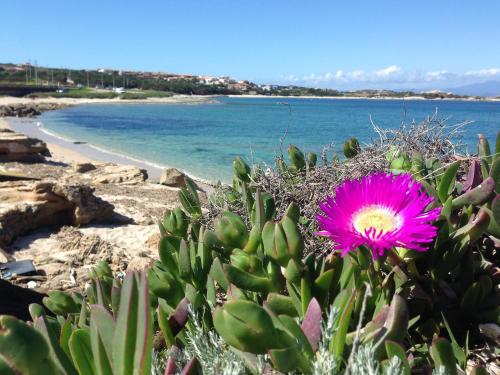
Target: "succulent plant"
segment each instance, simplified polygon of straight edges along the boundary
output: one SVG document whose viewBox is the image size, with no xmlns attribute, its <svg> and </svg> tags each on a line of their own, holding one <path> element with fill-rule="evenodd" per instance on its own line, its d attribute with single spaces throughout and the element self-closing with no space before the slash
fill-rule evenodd
<svg viewBox="0 0 500 375">
<path fill-rule="evenodd" d="M 434 205 L 441 207 L 441 216 L 436 223 L 438 235 L 427 252 L 415 253 L 399 247 L 375 261 L 369 248 L 362 246 L 342 257 L 336 252 L 316 254 L 307 252 L 303 234 L 304 222 L 313 227 L 314 219 L 303 217 L 296 203 L 277 211 L 273 197 L 253 184 L 258 168 L 251 168 L 239 157 L 233 164 L 234 184 L 227 192 L 245 213 L 244 217 L 225 209 L 213 220 L 204 214 L 194 182 L 188 178 L 179 195 L 182 207 L 167 211 L 160 225 L 159 259 L 144 272 L 127 274 L 123 280 L 115 278 L 107 263 L 99 263 L 89 273 L 90 285 L 84 294 L 50 291 L 43 303 L 56 317 L 49 316 L 39 304 L 29 307 L 34 323 L 28 324 L 9 317 L 0 317 L 0 374 L 117 374 L 150 373 L 153 355 L 153 332 L 159 333 L 161 347 L 166 348 L 164 373 L 199 373 L 215 362 L 199 357 L 231 352 L 225 358 L 255 374 L 272 371 L 310 373 L 353 373 L 367 371 L 376 373 L 389 368 L 396 373 L 408 374 L 415 370 L 433 368 L 452 374 L 467 365 L 468 345 L 481 345 L 483 340 L 478 329 L 478 323 L 499 324 L 497 247 L 500 233 L 500 135 L 493 155 L 485 137 L 479 139 L 478 158 L 470 162 L 458 161 L 445 165 L 436 159 L 427 159 L 416 153 L 408 155 L 396 149 L 389 150 L 387 157 L 388 168 L 395 173 L 411 173 L 435 199 Z M 280 158 L 280 171 L 300 180 L 316 165 L 317 157 L 290 146 L 288 150 L 289 166 Z M 352 138 L 345 144 L 346 158 L 360 153 L 359 142 Z M 192 344 L 197 336 L 206 340 L 203 349 Z M 218 350 L 208 351 L 211 342 Z"/>
</svg>

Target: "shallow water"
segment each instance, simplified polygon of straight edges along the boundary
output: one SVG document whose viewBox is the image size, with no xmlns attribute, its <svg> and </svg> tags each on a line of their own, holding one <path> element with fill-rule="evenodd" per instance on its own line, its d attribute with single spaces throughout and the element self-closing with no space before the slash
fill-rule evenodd
<svg viewBox="0 0 500 375">
<path fill-rule="evenodd" d="M 500 102 L 432 101 L 373 100 L 253 98 L 219 98 L 213 102 L 197 104 L 102 104 L 83 105 L 43 113 L 40 117 L 43 128 L 73 140 L 87 142 L 106 149 L 162 166 L 174 166 L 184 170 L 195 176 L 211 181 L 219 179 L 228 182 L 231 177 L 231 162 L 238 154 L 249 160 L 271 163 L 275 154 L 280 152 L 280 138 L 286 135 L 284 144 L 293 143 L 305 151 L 321 152 L 324 146 L 333 142 L 335 150 L 340 151 L 344 139 L 355 136 L 362 142 L 368 142 L 375 136 L 369 119 L 381 127 L 396 128 L 400 126 L 406 110 L 407 123 L 412 120 L 421 121 L 438 109 L 440 118 L 447 118 L 450 125 L 468 120 L 475 121 L 463 129 L 470 150 L 474 152 L 477 133 L 484 133 L 493 144 L 496 133 L 500 128 Z"/>
</svg>

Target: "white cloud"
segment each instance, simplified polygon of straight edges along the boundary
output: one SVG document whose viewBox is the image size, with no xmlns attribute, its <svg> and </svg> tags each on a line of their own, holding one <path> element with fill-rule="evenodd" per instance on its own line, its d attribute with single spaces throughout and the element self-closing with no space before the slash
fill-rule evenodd
<svg viewBox="0 0 500 375">
<path fill-rule="evenodd" d="M 395 65 L 392 65 L 388 67 L 374 72 L 374 75 L 377 77 L 385 78 L 390 77 L 397 74 L 401 72 L 401 68 Z"/>
<path fill-rule="evenodd" d="M 473 71 L 469 71 L 465 73 L 466 76 L 481 77 L 491 77 L 500 76 L 500 68 L 493 68 L 489 69 L 484 69 Z"/>
<path fill-rule="evenodd" d="M 316 87 L 361 88 L 395 88 L 400 87 L 409 88 L 428 87 L 435 84 L 437 86 L 446 88 L 484 81 L 484 80 L 500 78 L 500 68 L 492 68 L 468 71 L 463 73 L 455 73 L 444 69 L 431 71 L 410 70 L 406 70 L 396 65 L 390 65 L 384 68 L 368 71 L 359 69 L 350 71 L 338 70 L 321 74 L 313 73 L 301 77 L 296 75 L 292 75 L 283 77 L 281 82 Z"/>
<path fill-rule="evenodd" d="M 440 81 L 448 79 L 453 75 L 446 70 L 440 70 L 438 71 L 433 71 L 425 73 L 424 77 L 426 81 Z"/>
</svg>

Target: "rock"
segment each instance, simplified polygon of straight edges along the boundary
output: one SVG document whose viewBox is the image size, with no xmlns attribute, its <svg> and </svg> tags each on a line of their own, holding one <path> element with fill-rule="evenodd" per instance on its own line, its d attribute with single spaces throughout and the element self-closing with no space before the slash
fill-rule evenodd
<svg viewBox="0 0 500 375">
<path fill-rule="evenodd" d="M 128 184 L 132 185 L 144 182 L 148 177 L 146 170 L 131 166 L 125 166 L 113 164 L 106 164 L 101 166 L 94 171 L 92 181 L 95 184 Z"/>
<path fill-rule="evenodd" d="M 181 188 L 186 186 L 185 179 L 185 174 L 175 168 L 168 168 L 163 171 L 160 177 L 160 184 L 173 187 L 177 187 Z"/>
<path fill-rule="evenodd" d="M 73 165 L 73 170 L 78 173 L 85 173 L 96 169 L 96 167 L 94 164 L 90 163 L 77 163 Z"/>
<path fill-rule="evenodd" d="M 8 116 L 13 117 L 32 117 L 40 115 L 41 112 L 51 110 L 60 109 L 68 106 L 67 104 L 59 103 L 34 103 L 32 104 L 19 104 L 0 106 L 0 117 L 4 117 Z"/>
<path fill-rule="evenodd" d="M 0 117 L 4 117 L 8 116 L 15 117 L 33 117 L 39 115 L 40 113 L 39 109 L 34 105 L 29 105 L 19 104 L 17 105 L 9 105 L 0 107 Z"/>
<path fill-rule="evenodd" d="M 95 221 L 107 219 L 112 215 L 114 207 L 109 203 L 104 201 L 93 194 L 93 188 L 85 185 L 66 185 L 54 182 L 11 181 L 7 182 L 0 182 L 0 195 L 2 199 L 0 203 L 0 246 L 9 244 L 14 238 L 20 235 L 39 228 L 68 224 L 73 225 L 80 225 Z"/>
<path fill-rule="evenodd" d="M 43 156 L 50 156 L 50 153 L 45 143 L 35 138 L 31 138 L 25 135 L 17 133 L 7 129 L 2 129 L 0 132 L 0 162 L 9 162 L 13 161 L 28 162 L 34 162 L 43 160 Z"/>
<path fill-rule="evenodd" d="M 146 242 L 146 246 L 151 249 L 157 250 L 158 249 L 161 238 L 161 235 L 158 230 L 158 232 L 156 232 L 149 237 Z"/>
<path fill-rule="evenodd" d="M 10 254 L 9 254 L 4 250 L 1 247 L 0 249 L 0 264 L 2 263 L 6 263 L 11 261 L 12 260 Z"/>
<path fill-rule="evenodd" d="M 133 271 L 141 271 L 149 267 L 152 261 L 152 259 L 144 257 L 136 257 L 138 258 L 133 258 L 128 264 L 126 271 L 127 273 Z"/>
</svg>

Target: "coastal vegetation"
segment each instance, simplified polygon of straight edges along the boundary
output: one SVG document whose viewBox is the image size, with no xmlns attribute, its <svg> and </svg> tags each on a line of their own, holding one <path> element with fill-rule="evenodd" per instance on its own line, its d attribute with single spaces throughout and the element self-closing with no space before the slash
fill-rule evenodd
<svg viewBox="0 0 500 375">
<path fill-rule="evenodd" d="M 432 118 L 391 132 L 378 129 L 379 141 L 362 147 L 354 138 L 345 143 L 343 155 L 304 153 L 292 144 L 276 158 L 274 166 L 249 165 L 239 157 L 234 160 L 232 186 L 218 185 L 205 208 L 200 201 L 196 184 L 190 178 L 179 192 L 179 207 L 166 211 L 159 225 L 160 238 L 157 261 L 146 270 L 118 276 L 102 261 L 89 272 L 90 285 L 84 293 L 51 291 L 41 304 L 30 305 L 31 322 L 26 323 L 9 316 L 0 316 L 0 374 L 57 374 L 245 374 L 300 373 L 311 374 L 399 374 L 422 373 L 449 374 L 487 374 L 487 353 L 497 355 L 495 329 L 500 323 L 498 250 L 500 233 L 500 132 L 493 146 L 480 136 L 477 155 L 470 157 L 462 156 L 453 141 L 457 131 Z"/>
<path fill-rule="evenodd" d="M 293 85 L 262 85 L 243 80 L 236 80 L 229 77 L 210 77 L 160 72 L 123 71 L 110 69 L 85 70 L 39 67 L 28 64 L 0 64 L 0 94 L 7 88 L 10 95 L 16 95 L 15 86 L 23 96 L 27 88 L 31 88 L 32 92 L 43 91 L 43 96 L 64 97 L 106 98 L 122 97 L 111 90 L 118 88 L 140 91 L 144 94 L 136 94 L 140 100 L 148 92 L 153 93 L 164 92 L 188 95 L 250 95 L 281 96 L 291 97 L 295 96 L 316 97 L 336 97 L 355 98 L 359 97 L 378 98 L 394 98 L 417 97 L 428 99 L 463 99 L 471 97 L 443 92 L 423 92 L 383 90 L 367 90 L 341 91 L 333 89 L 304 87 Z M 87 88 L 80 95 L 71 88 Z M 60 92 L 55 91 L 63 87 L 70 90 Z"/>
</svg>

